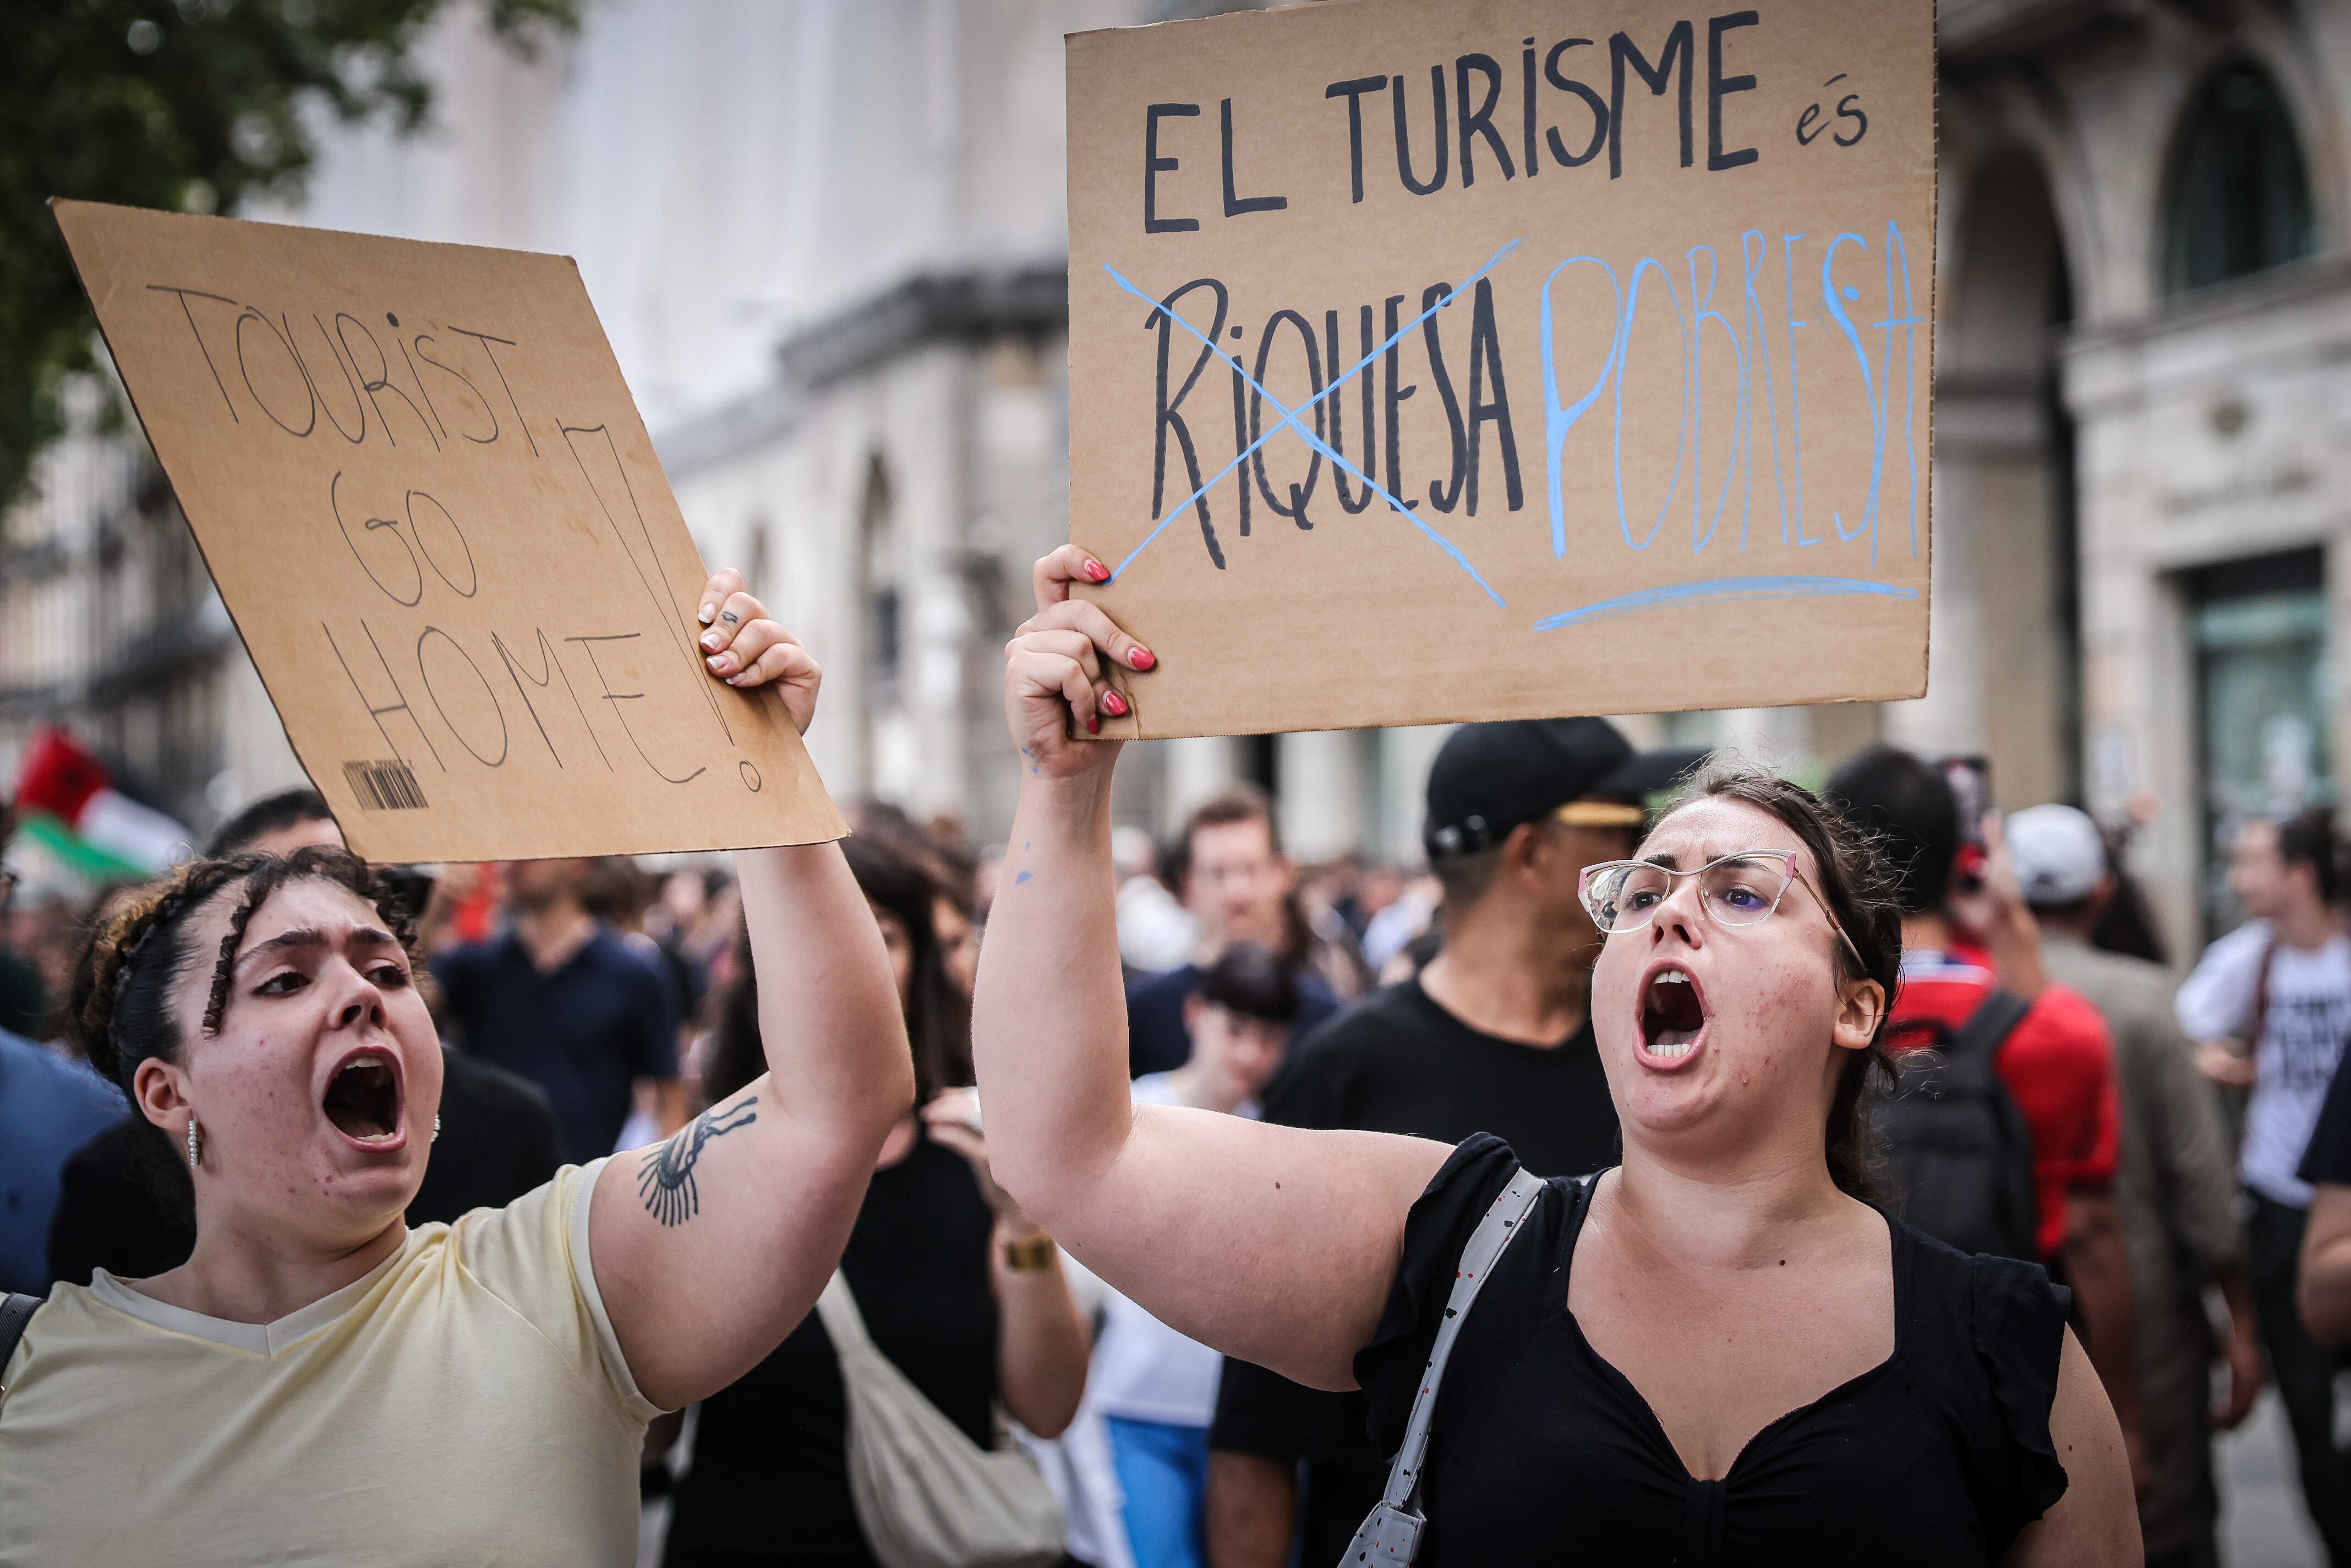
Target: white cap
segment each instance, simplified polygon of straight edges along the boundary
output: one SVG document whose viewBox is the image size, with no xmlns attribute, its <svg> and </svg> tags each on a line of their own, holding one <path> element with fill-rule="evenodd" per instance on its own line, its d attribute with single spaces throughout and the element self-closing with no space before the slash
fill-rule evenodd
<svg viewBox="0 0 2351 1568">
<path fill-rule="evenodd" d="M 2104 839 L 2093 820 L 2075 807 L 2047 803 L 2007 816 L 2002 824 L 2007 846 L 2027 904 L 2043 908 L 2078 903 L 2094 893 L 2107 866 Z"/>
</svg>

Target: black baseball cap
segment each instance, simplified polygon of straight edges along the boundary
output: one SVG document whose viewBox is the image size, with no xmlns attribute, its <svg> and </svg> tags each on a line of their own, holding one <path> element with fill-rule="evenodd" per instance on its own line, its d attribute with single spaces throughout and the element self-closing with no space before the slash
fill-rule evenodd
<svg viewBox="0 0 2351 1568">
<path fill-rule="evenodd" d="M 1667 788 L 1704 761 L 1706 748 L 1684 747 L 1638 753 L 1614 725 L 1599 718 L 1503 721 L 1462 726 L 1447 737 L 1433 763 L 1427 785 L 1423 846 L 1431 860 L 1498 846 L 1517 826 L 1555 815 L 1576 825 L 1637 828 L 1644 819 L 1643 800 Z"/>
</svg>

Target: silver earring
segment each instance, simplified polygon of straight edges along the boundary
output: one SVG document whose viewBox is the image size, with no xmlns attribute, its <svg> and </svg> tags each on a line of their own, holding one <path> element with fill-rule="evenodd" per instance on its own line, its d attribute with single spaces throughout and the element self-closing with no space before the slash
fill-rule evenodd
<svg viewBox="0 0 2351 1568">
<path fill-rule="evenodd" d="M 188 1161 L 192 1170 L 197 1168 L 200 1163 L 202 1139 L 198 1121 L 192 1115 L 187 1124 L 185 1138 Z"/>
<path fill-rule="evenodd" d="M 432 1142 L 436 1144 L 442 1130 L 442 1122 L 440 1114 L 436 1112 L 433 1128 Z"/>
</svg>

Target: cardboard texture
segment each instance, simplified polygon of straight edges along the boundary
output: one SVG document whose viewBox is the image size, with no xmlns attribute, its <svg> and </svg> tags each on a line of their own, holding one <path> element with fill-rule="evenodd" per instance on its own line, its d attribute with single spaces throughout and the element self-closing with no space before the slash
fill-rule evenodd
<svg viewBox="0 0 2351 1568">
<path fill-rule="evenodd" d="M 1935 84 L 1932 0 L 1756 0 L 1740 11 L 1679 10 L 1642 0 L 1330 0 L 1324 4 L 1072 37 L 1068 43 L 1072 535 L 1116 572 L 1093 596 L 1163 659 L 1158 674 L 1117 676 L 1134 710 L 1104 734 L 1167 736 L 1915 697 L 1927 685 Z"/>
<path fill-rule="evenodd" d="M 126 387 L 299 758 L 357 852 L 376 862 L 458 861 L 754 846 L 833 839 L 845 831 L 778 696 L 739 694 L 709 677 L 695 643 L 704 570 L 577 271 L 569 258 L 57 201 L 54 209 Z"/>
</svg>

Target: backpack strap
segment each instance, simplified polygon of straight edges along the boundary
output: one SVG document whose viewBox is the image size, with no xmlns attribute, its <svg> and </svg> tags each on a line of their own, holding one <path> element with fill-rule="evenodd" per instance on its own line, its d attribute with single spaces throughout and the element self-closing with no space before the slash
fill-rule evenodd
<svg viewBox="0 0 2351 1568">
<path fill-rule="evenodd" d="M 1974 1082 L 1989 1082 L 1993 1074 L 1993 1061 L 1999 1049 L 2030 1011 L 2032 1002 L 2014 992 L 1995 987 L 1949 1039 L 1943 1052 L 1948 1071 Z"/>
<path fill-rule="evenodd" d="M 43 1299 L 19 1293 L 10 1292 L 0 1296 L 0 1376 L 5 1376 L 6 1368 L 33 1315 L 43 1303 Z M 5 1396 L 5 1383 L 0 1383 L 0 1396 Z"/>
<path fill-rule="evenodd" d="M 2248 1057 L 2257 1054 L 2265 1028 L 2270 1003 L 2270 988 L 2273 970 L 2280 942 L 2273 935 L 2264 946 L 2256 974 L 2254 995 L 2250 1013 L 2248 1031 L 2244 1043 Z"/>
<path fill-rule="evenodd" d="M 1392 1467 L 1383 1500 L 1360 1528 L 1343 1562 L 1409 1565 L 1413 1561 L 1426 1520 L 1417 1504 L 1437 1396 L 1450 1354 L 1469 1309 L 1498 1260 L 1541 1196 L 1546 1182 L 1521 1168 L 1506 1183 L 1465 1247 L 1424 1376 L 1410 1411 L 1404 1440 Z"/>
</svg>

